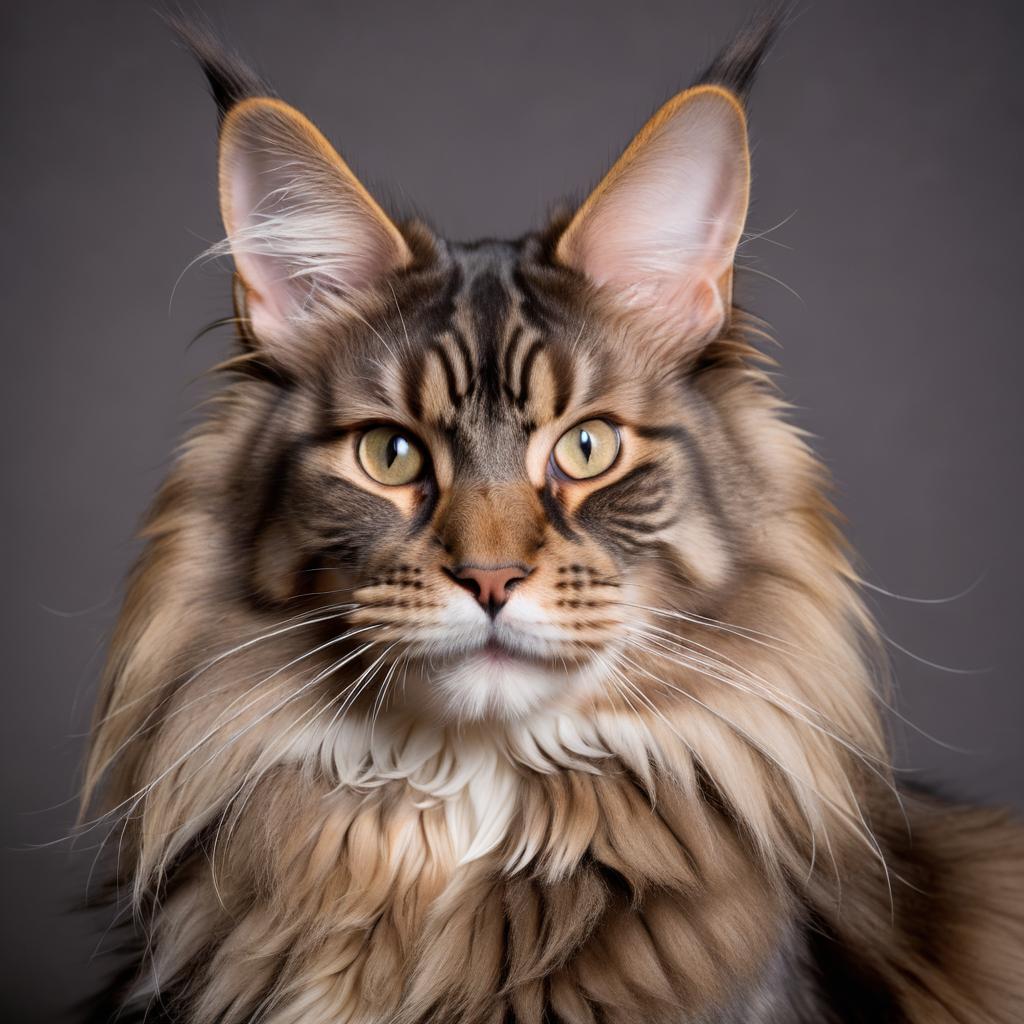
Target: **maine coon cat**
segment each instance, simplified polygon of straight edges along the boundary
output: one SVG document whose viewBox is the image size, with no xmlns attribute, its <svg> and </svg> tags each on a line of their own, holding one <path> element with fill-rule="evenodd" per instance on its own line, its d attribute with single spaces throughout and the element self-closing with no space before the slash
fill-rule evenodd
<svg viewBox="0 0 1024 1024">
<path fill-rule="evenodd" d="M 827 481 L 765 373 L 758 323 L 732 302 L 734 263 L 751 187 L 744 98 L 774 29 L 769 22 L 744 34 L 688 89 L 659 109 L 581 207 L 520 240 L 452 244 L 418 221 L 392 221 L 315 126 L 199 31 L 183 29 L 206 72 L 220 112 L 220 200 L 235 277 L 237 348 L 204 423 L 188 439 L 151 512 L 116 634 L 96 714 L 84 799 L 114 825 L 115 883 L 136 917 L 140 948 L 95 1019 L 203 1024 L 810 1024 L 814 1022 L 1005 1022 L 1024 1020 L 1024 832 L 1001 811 L 955 807 L 894 786 L 879 710 L 882 687 L 876 638 L 826 496 Z"/>
</svg>

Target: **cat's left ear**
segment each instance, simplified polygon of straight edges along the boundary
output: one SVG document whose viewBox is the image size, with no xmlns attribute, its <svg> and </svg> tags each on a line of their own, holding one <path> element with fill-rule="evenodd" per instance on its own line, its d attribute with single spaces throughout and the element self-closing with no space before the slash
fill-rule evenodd
<svg viewBox="0 0 1024 1024">
<path fill-rule="evenodd" d="M 731 306 L 733 265 L 748 209 L 750 166 L 745 113 L 734 93 L 717 85 L 698 85 L 674 97 L 649 121 L 576 214 L 557 243 L 556 259 L 587 276 L 624 312 L 641 320 L 648 331 L 666 337 L 690 353 L 716 336 L 727 322 Z"/>
</svg>

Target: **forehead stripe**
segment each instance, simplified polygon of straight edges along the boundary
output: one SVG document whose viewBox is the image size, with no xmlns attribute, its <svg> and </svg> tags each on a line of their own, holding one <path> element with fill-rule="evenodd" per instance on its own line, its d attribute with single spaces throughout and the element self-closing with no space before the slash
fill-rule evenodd
<svg viewBox="0 0 1024 1024">
<path fill-rule="evenodd" d="M 462 331 L 458 326 L 453 324 L 451 330 L 451 335 L 462 359 L 465 374 L 466 386 L 467 391 L 471 388 L 474 376 L 474 364 L 470 347 Z"/>
<path fill-rule="evenodd" d="M 515 401 L 518 408 L 523 410 L 529 399 L 529 393 L 530 379 L 534 363 L 538 355 L 545 347 L 544 343 L 538 339 L 533 342 L 527 351 L 522 363 L 517 397 Z"/>
<path fill-rule="evenodd" d="M 503 374 L 506 396 L 511 400 L 515 400 L 515 395 L 511 387 L 511 382 L 513 375 L 513 364 L 524 332 L 521 324 L 516 324 L 513 328 L 506 346 L 503 363 Z"/>
<path fill-rule="evenodd" d="M 449 400 L 456 409 L 461 403 L 463 395 L 459 390 L 455 369 L 450 356 L 442 340 L 436 339 L 428 345 L 427 354 L 436 356 L 440 364 L 445 377 Z M 426 378 L 425 373 L 421 372 L 419 376 L 420 389 L 424 386 Z M 423 406 L 422 389 L 421 391 L 419 405 Z"/>
</svg>

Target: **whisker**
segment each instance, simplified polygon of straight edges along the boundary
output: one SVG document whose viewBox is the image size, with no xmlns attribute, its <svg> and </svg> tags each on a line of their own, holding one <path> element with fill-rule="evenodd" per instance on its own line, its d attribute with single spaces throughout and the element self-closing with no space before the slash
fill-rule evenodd
<svg viewBox="0 0 1024 1024">
<path fill-rule="evenodd" d="M 253 691 L 251 687 L 225 707 L 212 729 L 180 755 L 154 779 L 93 822 L 91 827 L 106 818 L 119 817 L 124 808 L 121 836 L 118 846 L 119 856 L 128 823 L 135 811 L 159 783 L 188 759 L 221 729 L 228 725 L 269 695 L 270 691 L 265 691 L 236 712 L 223 722 L 218 720 L 239 700 Z M 266 682 L 308 657 L 328 647 L 376 627 L 372 625 L 349 631 L 292 660 L 263 679 L 261 683 Z M 280 704 L 271 709 L 233 737 L 211 757 L 219 756 L 230 744 L 281 706 Z M 296 698 L 319 680 L 315 675 L 312 680 L 288 696 L 285 701 Z M 100 846 L 93 863 L 94 870 L 100 854 L 116 827 L 117 823 Z M 195 769 L 190 778 L 209 764 L 209 758 Z M 90 870 L 87 888 L 91 884 L 92 870 Z"/>
<path fill-rule="evenodd" d="M 193 752 L 225 725 L 229 724 L 259 701 L 266 693 L 262 695 L 230 717 L 225 723 L 219 719 L 236 704 L 256 688 L 255 685 L 234 698 L 220 713 L 212 729 L 200 740 L 167 769 L 168 772 L 174 769 L 181 761 L 190 757 Z M 265 684 L 302 661 L 318 653 L 327 648 L 377 626 L 367 626 L 351 630 L 320 645 L 298 656 L 261 679 L 257 685 Z M 135 799 L 132 795 L 94 821 L 93 825 L 115 813 L 123 806 Z M 325 617 L 324 620 L 341 617 L 341 615 Z M 150 785 L 160 781 L 165 772 Z M 187 682 L 196 677 L 192 676 Z"/>
<path fill-rule="evenodd" d="M 274 628 L 270 631 L 242 643 L 222 653 L 207 661 L 181 684 L 182 687 L 189 685 L 215 665 L 240 652 L 265 641 L 306 626 L 343 617 L 346 613 L 360 606 L 356 604 L 339 604 L 302 613 L 280 621 L 276 626 L 283 626 L 287 623 L 295 623 L 284 628 Z M 146 698 L 143 696 L 120 704 L 118 708 L 99 720 L 98 727 L 104 724 Z M 317 615 L 326 611 L 332 611 L 337 613 L 314 618 L 305 618 L 311 615 Z"/>
<path fill-rule="evenodd" d="M 893 795 L 909 830 L 909 819 L 902 798 L 890 775 L 891 766 L 883 757 L 871 754 L 843 735 L 835 728 L 828 728 L 785 706 L 782 700 L 791 699 L 835 727 L 824 714 L 797 699 L 781 693 L 766 680 L 755 674 L 747 672 L 737 665 L 745 678 L 763 684 L 769 693 L 762 692 L 756 687 L 743 686 L 741 682 L 716 672 L 710 672 L 703 666 L 710 664 L 719 669 L 728 669 L 726 665 L 706 659 L 696 662 L 689 656 L 682 659 L 670 657 L 662 651 L 643 646 L 648 652 L 725 684 L 744 693 L 761 698 L 778 710 L 817 731 L 845 749 L 859 761 L 889 789 Z M 653 637 L 648 642 L 665 643 L 661 638 Z M 689 653 L 676 650 L 676 654 Z"/>
<path fill-rule="evenodd" d="M 991 666 L 975 668 L 963 668 L 948 666 L 929 660 L 917 654 L 900 644 L 885 633 L 879 629 L 879 635 L 896 650 L 915 661 L 928 667 L 951 674 L 968 676 L 973 675 L 981 675 L 989 673 L 993 670 Z"/>
<path fill-rule="evenodd" d="M 853 817 L 850 813 L 823 794 L 812 784 L 782 764 L 769 752 L 746 730 L 686 690 L 675 686 L 622 654 L 621 656 L 628 664 L 642 672 L 652 680 L 688 698 L 716 718 L 723 722 L 753 748 L 796 782 L 805 787 L 844 819 L 850 821 Z M 867 825 L 858 803 L 855 798 L 854 802 L 861 827 L 854 826 L 854 832 L 862 838 L 879 860 L 885 875 L 890 897 L 890 904 L 894 909 L 890 870 L 878 841 Z"/>
<path fill-rule="evenodd" d="M 639 627 L 627 626 L 634 633 L 677 654 L 688 656 L 687 660 L 677 663 L 699 670 L 701 665 L 709 665 L 721 671 L 734 669 L 740 673 L 742 678 L 763 687 L 766 692 L 755 688 L 742 687 L 740 681 L 721 675 L 708 676 L 761 698 L 786 714 L 791 715 L 810 727 L 822 732 L 831 739 L 841 744 L 861 759 L 887 764 L 884 758 L 866 751 L 848 738 L 833 730 L 837 728 L 824 713 L 796 697 L 781 691 L 764 677 L 745 668 L 727 656 L 695 641 L 682 638 L 675 645 L 665 637 L 649 634 Z M 829 723 L 831 730 L 784 705 L 782 701 L 791 701 L 800 708 Z M 710 653 L 713 657 L 696 654 L 683 647 L 682 643 L 692 643 Z"/>
<path fill-rule="evenodd" d="M 269 717 L 295 701 L 304 693 L 320 682 L 334 671 L 353 660 L 375 644 L 375 640 L 348 654 L 337 663 L 317 673 L 308 681 L 294 691 L 289 693 L 273 707 L 262 713 L 254 720 L 237 732 L 186 777 L 182 782 L 188 782 L 247 733 Z M 173 844 L 167 844 L 161 862 L 155 866 L 157 877 L 162 873 L 163 864 L 169 861 L 175 851 Z M 209 809 L 193 816 L 174 829 L 174 833 L 179 834 L 194 822 L 209 813 Z M 140 871 L 137 875 L 136 887 L 137 899 L 141 898 L 142 888 L 146 881 Z M 153 790 L 151 784 L 140 799 Z M 239 716 L 235 715 L 228 724 Z M 372 627 L 364 627 L 363 631 Z M 176 764 L 182 763 L 180 758 Z M 122 828 L 122 840 L 124 835 Z"/>
<path fill-rule="evenodd" d="M 213 853 L 214 859 L 225 817 L 243 791 L 248 790 L 241 804 L 235 809 L 225 842 L 229 842 L 248 802 L 266 773 L 272 769 L 304 733 L 308 731 L 324 713 L 351 691 L 356 690 L 352 697 L 352 702 L 372 679 L 374 671 L 385 655 L 396 645 L 392 644 L 378 659 L 355 680 L 344 687 L 336 694 L 318 705 L 314 704 L 288 727 L 282 735 L 284 736 L 301 724 L 299 731 L 282 747 L 273 748 L 273 753 L 264 752 L 259 759 L 267 762 L 254 778 L 245 777 L 232 797 L 227 800 L 213 843 Z M 342 668 L 352 659 L 346 658 L 336 662 L 321 674 L 321 679 L 326 678 Z M 363 653 L 373 644 L 366 644 L 359 653 Z M 303 724 L 304 719 L 311 714 L 313 718 Z M 367 684 L 359 686 L 365 678 Z"/>
<path fill-rule="evenodd" d="M 788 640 L 745 627 L 692 613 L 684 613 L 680 611 L 635 604 L 625 604 L 624 606 L 687 622 L 699 627 L 703 626 L 730 634 L 788 657 L 795 654 L 805 659 L 836 671 L 841 671 L 841 666 Z M 974 752 L 949 743 L 933 735 L 908 718 L 876 689 L 872 693 L 873 700 L 896 719 L 918 734 L 944 748 L 958 753 L 969 754 Z M 786 647 L 777 646 L 761 638 L 778 641 Z M 972 674 L 972 670 L 951 670 L 950 671 Z M 669 631 L 663 631 L 674 637 L 679 636 Z M 916 657 L 912 652 L 906 651 L 907 656 Z M 662 629 L 652 624 L 647 624 L 654 629 Z"/>
</svg>

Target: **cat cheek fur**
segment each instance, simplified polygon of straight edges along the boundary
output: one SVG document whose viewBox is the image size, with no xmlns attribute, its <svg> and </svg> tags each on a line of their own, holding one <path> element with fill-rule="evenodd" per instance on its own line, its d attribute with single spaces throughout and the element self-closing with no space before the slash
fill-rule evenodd
<svg viewBox="0 0 1024 1024">
<path fill-rule="evenodd" d="M 446 243 L 417 222 L 393 223 L 314 127 L 196 29 L 181 29 L 206 70 L 221 113 L 222 210 L 238 272 L 239 354 L 225 366 L 223 396 L 190 439 L 156 499 L 111 648 L 87 764 L 83 805 L 109 813 L 119 837 L 110 871 L 139 923 L 143 951 L 96 1020 L 292 1024 L 807 1024 L 824 1020 L 1014 1022 L 1024 1017 L 1024 992 L 1014 954 L 1024 943 L 1023 830 L 1002 813 L 956 808 L 894 786 L 879 708 L 879 643 L 827 498 L 827 477 L 791 424 L 753 342 L 764 336 L 757 322 L 731 305 L 734 252 L 746 210 L 749 175 L 743 96 L 776 28 L 771 20 L 737 39 L 698 81 L 656 114 L 578 213 L 514 242 Z M 565 429 L 597 416 L 617 425 L 623 442 L 617 462 L 598 478 L 573 483 L 550 471 L 547 455 Z M 360 431 L 395 423 L 420 441 L 429 464 L 421 479 L 388 489 L 359 469 Z"/>
</svg>

